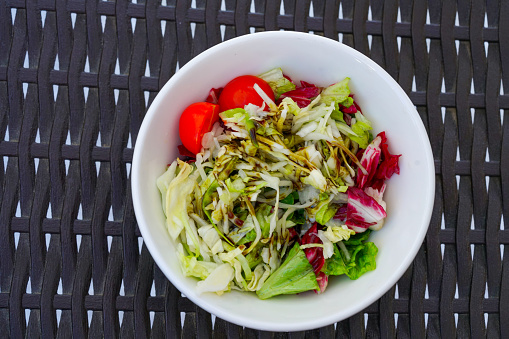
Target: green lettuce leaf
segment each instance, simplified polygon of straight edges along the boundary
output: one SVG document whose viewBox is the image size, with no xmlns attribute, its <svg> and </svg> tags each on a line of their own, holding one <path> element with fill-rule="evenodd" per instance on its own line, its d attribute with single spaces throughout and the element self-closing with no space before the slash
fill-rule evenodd
<svg viewBox="0 0 509 339">
<path fill-rule="evenodd" d="M 281 103 L 288 111 L 288 113 L 298 116 L 299 115 L 301 110 L 295 101 L 289 97 L 285 97 L 281 102 Z"/>
<path fill-rule="evenodd" d="M 376 263 L 375 259 L 378 252 L 378 249 L 374 243 L 364 241 L 368 238 L 371 231 L 367 230 L 366 232 L 353 235 L 348 241 L 341 242 L 346 246 L 346 249 L 350 255 L 350 260 L 348 260 L 344 252 L 339 249 L 338 244 L 340 243 L 334 245 L 334 252 L 332 256 L 326 260 L 321 271 L 328 275 L 339 275 L 346 274 L 350 279 L 355 280 L 357 279 L 365 273 L 374 270 L 376 267 Z"/>
<path fill-rule="evenodd" d="M 357 135 L 350 134 L 348 135 L 350 139 L 358 143 L 360 148 L 362 149 L 366 149 L 369 144 L 370 135 L 369 130 L 371 130 L 371 127 L 361 122 L 357 122 L 351 126 L 352 131 Z"/>
<path fill-rule="evenodd" d="M 239 119 L 240 122 L 244 117 L 248 116 L 248 113 L 242 108 L 234 108 L 221 112 L 220 114 L 222 118 L 226 118 L 230 119 L 234 118 Z"/>
<path fill-rule="evenodd" d="M 297 242 L 290 251 L 282 265 L 274 272 L 269 277 L 265 282 L 260 290 L 256 292 L 259 298 L 263 300 L 282 294 L 294 294 L 310 290 L 315 290 L 319 288 L 314 271 L 305 254 Z"/>
<path fill-rule="evenodd" d="M 341 104 L 346 107 L 348 107 L 353 103 L 353 99 L 349 97 L 350 91 L 348 85 L 350 78 L 346 77 L 345 79 L 328 87 L 324 89 L 321 93 L 320 103 L 324 103 L 328 106 L 332 103 L 336 103 Z"/>
<path fill-rule="evenodd" d="M 372 128 L 371 124 L 369 120 L 365 118 L 363 114 L 359 112 L 355 113 L 356 122 L 351 125 L 351 130 L 357 135 L 350 134 L 348 135 L 350 139 L 358 143 L 360 148 L 365 149 L 368 145 L 372 137 L 370 132 L 369 132 Z"/>
<path fill-rule="evenodd" d="M 370 242 L 363 243 L 365 244 L 357 246 L 351 255 L 351 259 L 347 266 L 347 270 L 346 274 L 350 279 L 355 280 L 365 273 L 374 270 L 376 267 L 376 263 L 375 259 L 378 252 L 378 249 L 374 243 Z"/>
<path fill-rule="evenodd" d="M 369 236 L 372 231 L 373 230 L 367 229 L 365 232 L 361 233 L 357 233 L 354 235 L 350 236 L 349 240 L 342 242 L 346 245 L 344 246 L 356 246 L 361 244 L 368 239 Z"/>
<path fill-rule="evenodd" d="M 350 97 L 346 98 L 343 102 L 340 103 L 344 106 L 348 108 L 349 107 L 353 104 L 354 101 L 352 97 L 348 96 Z"/>
<path fill-rule="evenodd" d="M 329 194 L 325 192 L 321 192 L 320 194 L 319 192 L 319 199 L 320 201 L 324 201 L 329 199 Z"/>
<path fill-rule="evenodd" d="M 286 219 L 293 222 L 296 224 L 305 224 L 306 222 L 306 218 L 304 214 L 305 210 L 303 209 L 299 209 L 295 211 Z"/>
<path fill-rule="evenodd" d="M 336 121 L 336 125 L 339 131 L 348 136 L 351 138 L 351 136 L 357 136 L 356 134 L 349 125 L 345 122 L 344 118 L 344 114 L 339 109 L 337 103 L 336 103 L 335 107 L 336 107 L 332 112 L 330 117 Z"/>
<path fill-rule="evenodd" d="M 275 95 L 276 101 L 280 95 L 286 92 L 294 90 L 296 88 L 295 84 L 294 84 L 283 76 L 282 68 L 276 68 L 257 76 L 266 81 L 272 89 Z"/>
<path fill-rule="evenodd" d="M 245 244 L 254 240 L 255 240 L 256 236 L 256 232 L 254 229 L 250 231 L 235 245 L 240 245 Z"/>
<path fill-rule="evenodd" d="M 305 210 L 303 209 L 298 209 L 290 214 L 287 219 L 288 221 L 292 221 L 296 224 L 303 224 L 307 221 L 304 215 Z M 296 201 L 300 200 L 299 199 L 299 195 L 297 191 L 293 191 L 292 193 L 279 202 L 284 203 L 290 205 L 294 205 Z"/>
<path fill-rule="evenodd" d="M 337 105 L 336 104 L 336 109 L 333 110 L 330 117 L 333 119 L 343 123 L 346 124 L 346 123 L 343 117 L 343 112 L 340 111 L 337 107 Z"/>
<path fill-rule="evenodd" d="M 318 211 L 315 216 L 315 218 L 316 222 L 322 225 L 325 225 L 336 213 L 338 209 L 338 206 L 332 204 L 328 205 L 329 204 L 324 204 Z"/>
<path fill-rule="evenodd" d="M 285 199 L 280 200 L 280 202 L 285 204 L 292 205 L 296 202 L 295 201 L 299 199 L 299 196 L 297 191 L 293 191 L 291 194 L 284 198 Z"/>
<path fill-rule="evenodd" d="M 339 275 L 346 274 L 347 272 L 347 268 L 339 249 L 336 244 L 335 246 L 334 244 L 334 254 L 329 258 L 325 260 L 325 263 L 321 271 L 328 275 Z"/>
<path fill-rule="evenodd" d="M 233 208 L 233 212 L 235 216 L 244 221 L 248 218 L 247 217 L 249 214 L 247 210 L 239 204 Z"/>
</svg>

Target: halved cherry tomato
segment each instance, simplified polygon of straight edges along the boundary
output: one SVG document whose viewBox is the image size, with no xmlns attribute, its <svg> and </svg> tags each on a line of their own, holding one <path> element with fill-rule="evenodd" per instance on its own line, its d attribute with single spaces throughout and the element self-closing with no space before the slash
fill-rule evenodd
<svg viewBox="0 0 509 339">
<path fill-rule="evenodd" d="M 249 75 L 243 75 L 231 80 L 223 89 L 219 97 L 219 104 L 222 112 L 223 111 L 235 108 L 244 108 L 244 106 L 250 103 L 261 107 L 263 103 L 263 100 L 254 88 L 255 83 L 274 101 L 275 99 L 273 91 L 266 81 L 255 76 Z"/>
<path fill-rule="evenodd" d="M 185 148 L 195 154 L 199 153 L 202 147 L 201 143 L 202 141 L 203 135 L 211 130 L 213 125 L 219 118 L 219 105 L 205 102 L 199 102 L 197 103 L 193 103 L 184 110 L 180 118 L 179 125 L 179 130 L 180 138 Z"/>
</svg>

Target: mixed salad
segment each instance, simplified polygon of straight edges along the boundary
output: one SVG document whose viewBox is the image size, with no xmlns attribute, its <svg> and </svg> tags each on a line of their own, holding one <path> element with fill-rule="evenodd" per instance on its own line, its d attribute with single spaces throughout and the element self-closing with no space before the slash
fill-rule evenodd
<svg viewBox="0 0 509 339">
<path fill-rule="evenodd" d="M 205 102 L 192 104 L 181 114 L 179 131 L 183 146 L 178 147 L 183 158 L 175 160 L 157 180 L 169 234 L 177 243 L 177 252 L 184 275 L 198 278 L 197 291 L 221 294 L 231 290 L 253 291 L 261 300 L 284 294 L 293 294 L 311 290 L 321 293 L 325 291 L 330 275 L 345 275 L 354 280 L 376 267 L 377 246 L 368 239 L 371 232 L 382 228 L 386 215 L 386 205 L 383 199 L 387 179 L 399 172 L 398 161 L 400 155 L 390 154 L 385 132 L 373 136 L 371 123 L 363 114 L 349 89 L 349 77 L 324 89 L 301 80 L 298 86 L 278 68 L 257 76 L 246 75 L 234 79 L 223 88 L 211 90 Z"/>
</svg>

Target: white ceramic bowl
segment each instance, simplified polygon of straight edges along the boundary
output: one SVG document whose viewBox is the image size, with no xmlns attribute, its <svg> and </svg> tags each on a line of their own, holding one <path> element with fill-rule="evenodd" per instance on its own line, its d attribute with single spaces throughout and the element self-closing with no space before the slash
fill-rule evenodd
<svg viewBox="0 0 509 339">
<path fill-rule="evenodd" d="M 393 286 L 406 270 L 414 258 L 425 236 L 430 219 L 434 198 L 434 163 L 426 131 L 411 101 L 397 83 L 378 65 L 360 53 L 336 41 L 306 33 L 276 31 L 246 35 L 226 41 L 205 51 L 190 61 L 175 74 L 160 91 L 147 112 L 137 138 L 132 165 L 132 188 L 134 208 L 142 236 L 156 263 L 177 289 L 203 309 L 227 321 L 251 328 L 273 331 L 297 331 L 321 327 L 345 319 L 369 306 Z M 219 296 L 213 293 L 197 294 L 195 288 L 197 280 L 183 276 L 175 252 L 175 246 L 166 231 L 160 195 L 155 183 L 157 177 L 164 172 L 166 165 L 178 156 L 178 123 L 181 112 L 191 103 L 204 100 L 211 88 L 223 86 L 234 77 L 245 74 L 258 74 L 279 66 L 292 78 L 326 86 L 341 80 L 346 76 L 351 78 L 350 87 L 365 115 L 372 121 L 375 133 L 385 130 L 389 139 L 390 151 L 403 155 L 400 159 L 401 174 L 389 179 L 385 198 L 388 207 L 386 224 L 381 231 L 373 232 L 370 239 L 378 246 L 377 267 L 354 282 L 344 277 L 332 277 L 324 294 L 305 293 L 300 295 L 280 296 L 264 301 L 258 299 L 255 294 L 235 291 Z"/>
</svg>

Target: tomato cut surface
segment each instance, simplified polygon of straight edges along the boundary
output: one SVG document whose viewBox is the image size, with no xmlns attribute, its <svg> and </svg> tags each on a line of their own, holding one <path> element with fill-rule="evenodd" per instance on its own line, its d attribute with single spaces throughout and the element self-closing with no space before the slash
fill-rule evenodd
<svg viewBox="0 0 509 339">
<path fill-rule="evenodd" d="M 254 88 L 255 83 L 274 101 L 275 99 L 273 91 L 266 81 L 255 76 L 249 75 L 243 75 L 231 80 L 223 89 L 219 97 L 220 112 L 235 108 L 244 108 L 244 106 L 250 103 L 260 107 L 263 105 L 263 100 Z"/>
<path fill-rule="evenodd" d="M 206 102 L 199 102 L 192 104 L 185 109 L 182 114 L 179 121 L 179 130 L 180 138 L 185 148 L 195 154 L 199 153 L 202 147 L 201 143 L 204 134 L 210 131 L 215 122 L 219 119 L 219 105 Z"/>
</svg>

